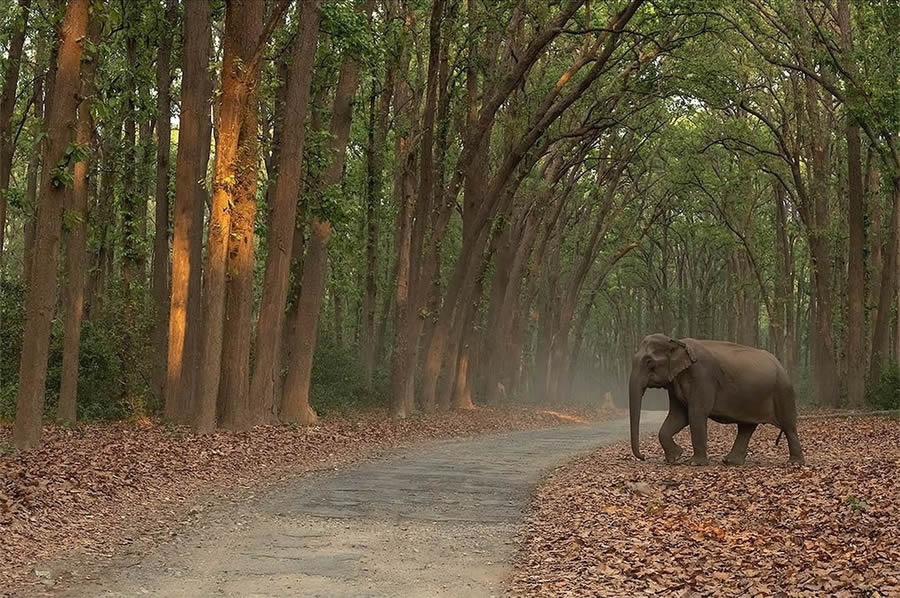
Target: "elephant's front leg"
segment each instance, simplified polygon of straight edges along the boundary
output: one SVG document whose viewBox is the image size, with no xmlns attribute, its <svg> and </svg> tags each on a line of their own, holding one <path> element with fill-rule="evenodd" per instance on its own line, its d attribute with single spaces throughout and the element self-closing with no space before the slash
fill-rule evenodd
<svg viewBox="0 0 900 598">
<path fill-rule="evenodd" d="M 688 413 L 691 435 L 691 439 L 693 450 L 693 454 L 690 460 L 690 465 L 708 465 L 709 463 L 707 448 L 707 423 L 708 411 L 706 407 L 706 402 L 699 397 L 689 402 Z"/>
<path fill-rule="evenodd" d="M 738 433 L 730 453 L 724 457 L 723 462 L 730 465 L 742 465 L 745 461 L 750 439 L 758 424 L 748 423 L 738 423 Z"/>
<path fill-rule="evenodd" d="M 688 416 L 685 406 L 675 399 L 670 396 L 669 401 L 670 406 L 668 414 L 659 431 L 658 437 L 664 451 L 666 462 L 673 465 L 683 453 L 683 449 L 675 442 L 673 437 L 685 427 L 688 425 Z"/>
</svg>

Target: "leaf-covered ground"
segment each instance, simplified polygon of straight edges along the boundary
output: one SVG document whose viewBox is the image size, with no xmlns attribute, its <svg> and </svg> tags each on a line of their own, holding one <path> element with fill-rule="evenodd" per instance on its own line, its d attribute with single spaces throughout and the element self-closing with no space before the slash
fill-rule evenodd
<svg viewBox="0 0 900 598">
<path fill-rule="evenodd" d="M 557 470 L 538 491 L 533 512 L 521 540 L 521 552 L 512 584 L 513 595 L 526 597 L 681 596 L 900 596 L 900 420 L 871 417 L 801 421 L 799 433 L 806 453 L 806 466 L 789 466 L 785 440 L 775 447 L 776 428 L 760 427 L 752 439 L 747 464 L 736 468 L 718 464 L 707 467 L 667 466 L 655 436 L 641 443 L 648 461 L 636 462 L 625 443 L 607 447 Z M 736 426 L 710 425 L 710 457 L 718 460 L 729 451 Z M 676 439 L 690 453 L 689 434 L 685 431 Z"/>
<path fill-rule="evenodd" d="M 568 414 L 522 409 L 479 409 L 393 422 L 383 413 L 327 418 L 313 427 L 261 427 L 245 433 L 222 432 L 200 437 L 177 428 L 148 424 L 96 424 L 69 428 L 46 426 L 42 449 L 14 456 L 9 448 L 11 428 L 0 426 L 0 596 L 24 581 L 35 582 L 34 563 L 78 551 L 99 559 L 115 554 L 117 548 L 147 534 L 165 536 L 169 525 L 178 521 L 201 496 L 258 486 L 298 472 L 322 469 L 374 455 L 386 449 L 420 441 L 553 426 L 581 420 Z"/>
</svg>

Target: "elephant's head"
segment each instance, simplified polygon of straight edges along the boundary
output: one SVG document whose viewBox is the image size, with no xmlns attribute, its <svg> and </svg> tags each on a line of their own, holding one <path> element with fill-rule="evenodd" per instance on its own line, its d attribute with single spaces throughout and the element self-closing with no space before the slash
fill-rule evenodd
<svg viewBox="0 0 900 598">
<path fill-rule="evenodd" d="M 641 401 L 646 388 L 663 388 L 671 384 L 675 377 L 689 367 L 697 359 L 693 348 L 688 344 L 661 334 L 652 334 L 645 337 L 633 358 L 629 389 L 629 403 L 631 434 L 631 443 L 633 454 L 639 459 L 644 459 L 639 447 L 639 436 Z"/>
</svg>

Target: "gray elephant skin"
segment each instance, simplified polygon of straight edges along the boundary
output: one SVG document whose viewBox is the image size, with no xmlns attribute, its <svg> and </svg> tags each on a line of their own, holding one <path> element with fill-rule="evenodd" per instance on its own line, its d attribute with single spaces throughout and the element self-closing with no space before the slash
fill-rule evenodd
<svg viewBox="0 0 900 598">
<path fill-rule="evenodd" d="M 690 463 L 694 465 L 706 465 L 709 461 L 707 450 L 707 419 L 726 424 L 737 424 L 738 432 L 732 449 L 723 461 L 727 464 L 744 464 L 750 439 L 758 424 L 771 424 L 780 428 L 787 439 L 791 463 L 803 464 L 804 457 L 797 431 L 797 412 L 792 383 L 780 362 L 768 351 L 727 342 L 686 338 L 674 339 L 662 334 L 652 334 L 645 337 L 633 358 L 629 389 L 629 398 L 632 453 L 639 459 L 645 459 L 639 447 L 639 434 L 641 401 L 646 388 L 666 388 L 669 398 L 669 412 L 659 431 L 659 438 L 667 463 L 675 463 L 684 451 L 672 438 L 689 424 L 693 451 Z"/>
</svg>

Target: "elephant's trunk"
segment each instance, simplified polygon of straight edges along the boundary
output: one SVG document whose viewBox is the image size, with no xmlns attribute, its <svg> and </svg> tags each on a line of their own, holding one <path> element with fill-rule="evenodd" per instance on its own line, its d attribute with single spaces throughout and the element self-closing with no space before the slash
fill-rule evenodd
<svg viewBox="0 0 900 598">
<path fill-rule="evenodd" d="M 647 379 L 646 375 L 642 375 L 639 364 L 635 364 L 632 369 L 629 387 L 629 403 L 630 423 L 631 431 L 630 435 L 632 452 L 637 459 L 644 460 L 644 456 L 640 451 L 640 417 L 642 397 L 646 387 Z"/>
</svg>

